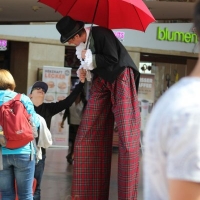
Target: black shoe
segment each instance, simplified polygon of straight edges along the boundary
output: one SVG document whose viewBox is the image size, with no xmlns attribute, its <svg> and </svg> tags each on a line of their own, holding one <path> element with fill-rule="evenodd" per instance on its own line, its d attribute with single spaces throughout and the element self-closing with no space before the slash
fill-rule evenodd
<svg viewBox="0 0 200 200">
<path fill-rule="evenodd" d="M 70 165 L 74 164 L 73 163 L 73 159 L 71 158 L 70 158 L 68 159 L 67 160 Z"/>
<path fill-rule="evenodd" d="M 70 154 L 66 156 L 66 158 L 69 164 L 72 165 L 73 164 L 73 160 L 75 159 L 73 159 L 71 154 Z"/>
</svg>

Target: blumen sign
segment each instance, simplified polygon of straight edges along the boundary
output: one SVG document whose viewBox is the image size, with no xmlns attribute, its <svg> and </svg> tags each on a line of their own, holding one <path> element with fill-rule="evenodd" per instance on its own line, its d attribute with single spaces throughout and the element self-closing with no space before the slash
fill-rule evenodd
<svg viewBox="0 0 200 200">
<path fill-rule="evenodd" d="M 0 51 L 4 51 L 7 50 L 7 40 L 0 40 Z"/>
<path fill-rule="evenodd" d="M 187 32 L 173 31 L 169 31 L 168 28 L 161 29 L 160 27 L 157 27 L 157 40 L 159 40 L 164 41 L 162 40 L 168 41 L 172 41 L 188 43 L 196 43 L 198 42 L 198 38 L 196 34 L 193 32 Z"/>
</svg>

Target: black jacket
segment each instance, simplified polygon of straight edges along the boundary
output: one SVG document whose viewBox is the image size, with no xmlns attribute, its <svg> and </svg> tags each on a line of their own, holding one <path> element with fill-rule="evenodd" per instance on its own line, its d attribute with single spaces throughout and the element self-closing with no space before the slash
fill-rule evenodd
<svg viewBox="0 0 200 200">
<path fill-rule="evenodd" d="M 39 106 L 38 107 L 34 106 L 36 113 L 42 116 L 45 120 L 47 124 L 47 126 L 50 130 L 50 125 L 52 116 L 53 116 L 58 113 L 70 107 L 76 99 L 80 92 L 82 91 L 84 85 L 85 84 L 80 82 L 80 83 L 76 85 L 75 89 L 71 92 L 69 96 L 65 98 L 65 99 L 58 102 L 52 103 L 43 103 Z M 45 154 L 46 152 L 44 148 L 42 148 L 42 154 Z"/>
<path fill-rule="evenodd" d="M 112 30 L 105 28 L 97 26 L 92 28 L 92 36 L 90 41 L 90 45 L 89 47 L 94 55 L 95 55 L 95 59 L 97 67 L 92 72 L 97 75 L 101 77 L 105 80 L 112 83 L 117 77 L 125 68 L 126 67 L 130 67 L 133 69 L 136 87 L 138 90 L 139 80 L 140 74 L 138 69 L 131 58 L 129 54 L 125 48 L 118 39 L 117 39 Z"/>
</svg>

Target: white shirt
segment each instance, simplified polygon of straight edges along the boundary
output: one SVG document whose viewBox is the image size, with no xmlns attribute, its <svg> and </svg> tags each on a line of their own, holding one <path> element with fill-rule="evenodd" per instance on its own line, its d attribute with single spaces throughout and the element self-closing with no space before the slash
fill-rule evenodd
<svg viewBox="0 0 200 200">
<path fill-rule="evenodd" d="M 37 153 L 36 158 L 37 156 L 37 160 L 41 160 L 42 158 L 42 154 L 41 147 L 46 148 L 50 147 L 52 144 L 52 136 L 50 131 L 47 126 L 46 122 L 44 118 L 38 114 L 37 115 L 40 119 L 39 140 L 38 139 L 37 149 Z"/>
<path fill-rule="evenodd" d="M 168 179 L 175 179 L 192 181 L 196 182 L 200 182 L 200 78 L 187 77 L 182 79 L 168 90 L 157 102 L 152 112 L 144 133 L 144 200 L 169 200 L 168 183 Z"/>
<path fill-rule="evenodd" d="M 84 44 L 83 42 L 79 44 L 76 48 L 76 54 L 78 59 L 80 60 L 81 64 L 79 67 L 79 69 L 77 71 L 77 76 L 80 77 L 80 72 L 78 71 L 82 68 L 86 70 L 86 77 L 87 81 L 91 81 L 92 77 L 90 70 L 93 70 L 94 69 L 93 62 L 93 58 L 91 50 L 89 49 L 86 50 L 85 59 L 82 59 L 81 55 L 82 51 L 86 49 L 86 46 L 88 42 L 88 46 L 89 48 L 90 41 L 88 41 L 89 34 L 90 32 L 90 28 L 85 28 L 86 34 L 87 36 L 86 41 Z"/>
</svg>

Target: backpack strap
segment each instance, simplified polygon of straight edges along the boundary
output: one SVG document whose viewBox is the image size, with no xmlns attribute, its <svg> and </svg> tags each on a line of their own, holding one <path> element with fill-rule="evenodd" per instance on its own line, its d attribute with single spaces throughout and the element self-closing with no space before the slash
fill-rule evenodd
<svg viewBox="0 0 200 200">
<path fill-rule="evenodd" d="M 30 156 L 30 160 L 33 160 L 34 156 L 34 151 L 33 147 L 34 149 L 33 144 L 31 140 L 30 145 L 31 152 Z M 16 100 L 22 101 L 21 100 L 21 94 L 19 93 L 13 98 Z"/>
<path fill-rule="evenodd" d="M 14 98 L 15 99 L 20 101 L 21 99 L 21 94 L 18 93 Z"/>
</svg>

